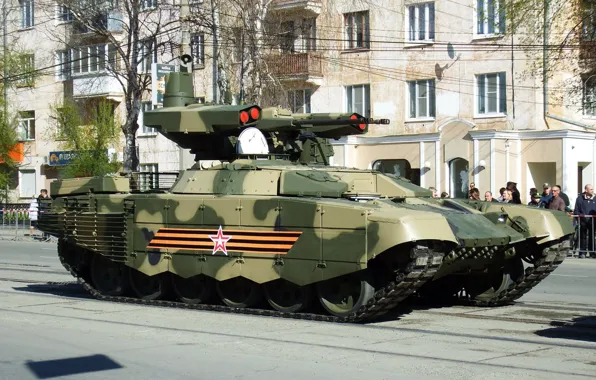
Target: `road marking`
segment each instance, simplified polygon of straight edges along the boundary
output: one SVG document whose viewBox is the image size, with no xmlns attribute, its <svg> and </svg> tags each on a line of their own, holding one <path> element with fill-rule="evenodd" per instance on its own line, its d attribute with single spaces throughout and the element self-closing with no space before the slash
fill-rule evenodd
<svg viewBox="0 0 596 380">
<path fill-rule="evenodd" d="M 40 258 L 53 259 L 57 258 L 56 257 L 52 256 L 40 256 Z"/>
<path fill-rule="evenodd" d="M 42 248 L 42 250 L 56 250 L 56 248 Z"/>
<path fill-rule="evenodd" d="M 582 276 L 572 275 L 556 274 L 552 274 L 549 276 L 556 276 L 567 277 L 584 278 L 588 278 L 591 276 Z"/>
</svg>

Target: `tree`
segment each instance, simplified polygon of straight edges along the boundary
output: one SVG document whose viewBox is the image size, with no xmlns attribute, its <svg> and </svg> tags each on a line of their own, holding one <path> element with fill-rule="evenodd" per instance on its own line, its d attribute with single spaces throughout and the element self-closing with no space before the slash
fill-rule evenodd
<svg viewBox="0 0 596 380">
<path fill-rule="evenodd" d="M 572 107 L 576 112 L 586 107 L 585 100 L 589 101 L 588 107 L 596 109 L 596 78 L 592 75 L 596 73 L 596 7 L 594 3 L 584 0 L 504 0 L 501 4 L 501 14 L 506 15 L 505 19 L 507 24 L 506 35 L 511 38 L 511 49 L 524 52 L 528 60 L 522 76 L 542 79 L 546 100 L 545 109 L 550 105 Z M 592 81 L 593 94 L 584 92 L 588 80 Z"/>
<path fill-rule="evenodd" d="M 66 165 L 61 174 L 63 178 L 69 178 L 95 176 L 101 176 L 117 172 L 120 165 L 115 156 L 109 157 L 109 148 L 118 143 L 119 139 L 119 128 L 114 113 L 114 104 L 103 99 L 92 105 L 87 104 L 83 107 L 70 100 L 66 100 L 60 104 L 54 104 L 51 108 L 51 116 L 57 126 L 54 139 L 60 142 L 62 149 L 74 152 L 74 158 Z"/>
<path fill-rule="evenodd" d="M 98 71 L 97 81 L 103 76 L 115 79 L 123 91 L 125 114 L 120 128 L 125 138 L 123 171 L 128 172 L 137 170 L 139 162 L 136 146 L 136 133 L 139 127 L 138 120 L 143 98 L 151 88 L 151 63 L 156 61 L 158 53 L 173 56 L 179 45 L 176 37 L 179 33 L 179 17 L 178 7 L 153 0 L 46 0 L 45 9 L 53 14 L 57 5 L 65 14 L 68 10 L 72 16 L 72 33 L 65 33 L 58 29 L 49 33 L 48 37 L 63 44 L 72 70 Z"/>
<path fill-rule="evenodd" d="M 207 57 L 213 59 L 216 76 L 214 85 L 216 92 L 213 100 L 217 103 L 255 103 L 263 106 L 276 105 L 286 101 L 283 85 L 273 73 L 275 68 L 270 67 L 267 58 L 277 51 L 284 40 L 292 31 L 282 30 L 283 22 L 270 13 L 274 2 L 270 0 L 210 0 L 201 7 L 191 7 L 189 15 L 186 19 L 192 32 L 203 32 L 213 40 L 213 54 Z"/>
</svg>

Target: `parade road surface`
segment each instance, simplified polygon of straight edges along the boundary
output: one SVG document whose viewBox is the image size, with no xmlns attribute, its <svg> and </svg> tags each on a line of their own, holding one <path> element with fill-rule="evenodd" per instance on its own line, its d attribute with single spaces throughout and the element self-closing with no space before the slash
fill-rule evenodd
<svg viewBox="0 0 596 380">
<path fill-rule="evenodd" d="M 445 307 L 413 305 L 378 322 L 365 324 L 341 324 L 147 306 L 99 301 L 90 297 L 60 265 L 54 244 L 0 241 L 0 379 L 160 379 L 359 379 L 595 379 L 596 372 L 596 260 L 569 258 L 544 281 L 513 305 L 495 308 L 461 306 Z"/>
</svg>

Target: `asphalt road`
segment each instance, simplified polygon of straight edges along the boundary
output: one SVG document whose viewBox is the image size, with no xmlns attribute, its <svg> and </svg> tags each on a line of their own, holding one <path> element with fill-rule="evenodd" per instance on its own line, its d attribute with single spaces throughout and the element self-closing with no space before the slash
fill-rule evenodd
<svg viewBox="0 0 596 380">
<path fill-rule="evenodd" d="M 568 259 L 546 280 L 514 305 L 500 308 L 457 307 L 417 309 L 382 322 L 364 325 L 346 325 L 112 303 L 90 299 L 77 285 L 44 286 L 40 281 L 73 281 L 57 260 L 54 246 L 47 243 L 0 242 L 0 379 L 68 378 L 73 379 L 151 378 L 236 379 L 497 379 L 591 379 L 596 377 L 596 280 L 596 259 Z"/>
</svg>

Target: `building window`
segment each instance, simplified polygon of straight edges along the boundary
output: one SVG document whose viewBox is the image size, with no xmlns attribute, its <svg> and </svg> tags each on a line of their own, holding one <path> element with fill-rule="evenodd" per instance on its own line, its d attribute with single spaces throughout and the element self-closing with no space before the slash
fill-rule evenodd
<svg viewBox="0 0 596 380">
<path fill-rule="evenodd" d="M 310 18 L 308 19 L 303 19 L 301 28 L 302 30 L 302 48 L 304 52 L 311 51 L 316 51 L 316 18 Z"/>
<path fill-rule="evenodd" d="M 364 85 L 346 86 L 347 113 L 355 112 L 365 117 L 370 117 L 370 85 Z"/>
<path fill-rule="evenodd" d="M 35 170 L 23 170 L 19 172 L 19 189 L 20 197 L 25 198 L 32 198 L 37 195 L 36 184 L 36 174 Z"/>
<path fill-rule="evenodd" d="M 280 42 L 280 49 L 282 53 L 295 53 L 295 42 L 296 38 L 294 28 L 295 30 L 295 25 L 293 21 L 289 21 L 281 23 Z"/>
<path fill-rule="evenodd" d="M 72 11 L 65 5 L 56 3 L 56 19 L 61 23 L 74 21 L 73 20 L 73 15 Z"/>
<path fill-rule="evenodd" d="M 190 44 L 191 50 L 191 54 L 193 58 L 193 63 L 200 66 L 205 66 L 205 36 L 203 32 L 197 33 L 191 35 Z"/>
<path fill-rule="evenodd" d="M 408 41 L 433 41 L 435 37 L 435 14 L 434 3 L 424 3 L 408 6 L 407 9 L 407 21 L 406 21 Z"/>
<path fill-rule="evenodd" d="M 158 0 L 141 0 L 141 8 L 142 12 L 143 10 L 156 9 L 157 7 Z"/>
<path fill-rule="evenodd" d="M 158 164 L 139 164 L 139 190 L 144 191 L 150 190 L 152 189 L 159 188 L 159 183 Z"/>
<path fill-rule="evenodd" d="M 141 134 L 146 135 L 154 135 L 158 132 L 156 132 L 155 128 L 145 126 L 144 123 L 144 113 L 147 111 L 157 108 L 155 105 L 153 105 L 151 101 L 146 101 L 148 102 L 142 102 L 141 105 L 141 111 L 138 118 L 138 122 L 141 129 Z"/>
<path fill-rule="evenodd" d="M 385 174 L 389 174 L 408 179 L 413 183 L 420 186 L 420 169 L 412 169 L 409 161 L 405 159 L 382 159 L 374 162 L 371 169 L 379 171 Z"/>
<path fill-rule="evenodd" d="M 19 74 L 15 82 L 17 87 L 32 87 L 34 84 L 34 77 L 35 63 L 34 65 L 35 58 L 33 54 L 22 54 L 19 58 L 21 72 Z"/>
<path fill-rule="evenodd" d="M 25 28 L 30 28 L 34 26 L 34 0 L 19 0 L 21 17 L 20 18 L 20 28 L 24 29 Z"/>
<path fill-rule="evenodd" d="M 477 0 L 477 7 L 476 11 L 477 23 L 476 35 L 486 35 L 501 34 L 505 32 L 505 27 L 506 23 L 505 16 L 505 5 L 503 0 Z"/>
<path fill-rule="evenodd" d="M 65 57 L 70 59 L 70 69 L 73 76 L 98 73 L 106 71 L 106 52 L 111 45 L 101 44 L 99 45 L 93 45 L 72 49 L 70 51 L 70 57 Z"/>
<path fill-rule="evenodd" d="M 435 117 L 435 80 L 419 80 L 417 81 L 408 81 L 409 111 L 409 118 L 428 118 Z"/>
<path fill-rule="evenodd" d="M 70 51 L 68 50 L 56 51 L 56 76 L 58 80 L 68 80 L 71 76 L 71 66 Z"/>
<path fill-rule="evenodd" d="M 489 115 L 493 114 L 502 115 L 506 114 L 506 76 L 504 72 L 499 73 L 476 75 L 477 89 L 477 111 L 479 115 Z"/>
<path fill-rule="evenodd" d="M 345 40 L 344 49 L 355 49 L 370 48 L 369 14 L 368 11 L 344 14 L 344 20 Z"/>
<path fill-rule="evenodd" d="M 151 71 L 151 64 L 157 62 L 157 45 L 156 38 L 141 41 L 139 44 L 138 57 L 139 64 L 138 65 L 138 72 L 142 73 L 146 73 Z"/>
<path fill-rule="evenodd" d="M 594 2 L 590 2 L 584 1 L 583 17 L 582 18 L 582 40 L 587 41 L 596 41 L 596 6 Z"/>
<path fill-rule="evenodd" d="M 583 114 L 592 117 L 596 116 L 596 76 L 592 75 L 586 79 L 582 78 L 583 86 Z"/>
<path fill-rule="evenodd" d="M 311 113 L 311 89 L 301 89 L 299 90 L 292 90 L 288 91 L 288 104 L 293 113 Z"/>
<path fill-rule="evenodd" d="M 19 117 L 18 121 L 19 125 L 19 140 L 24 141 L 31 140 L 35 140 L 35 111 L 23 111 L 19 113 Z"/>
</svg>

